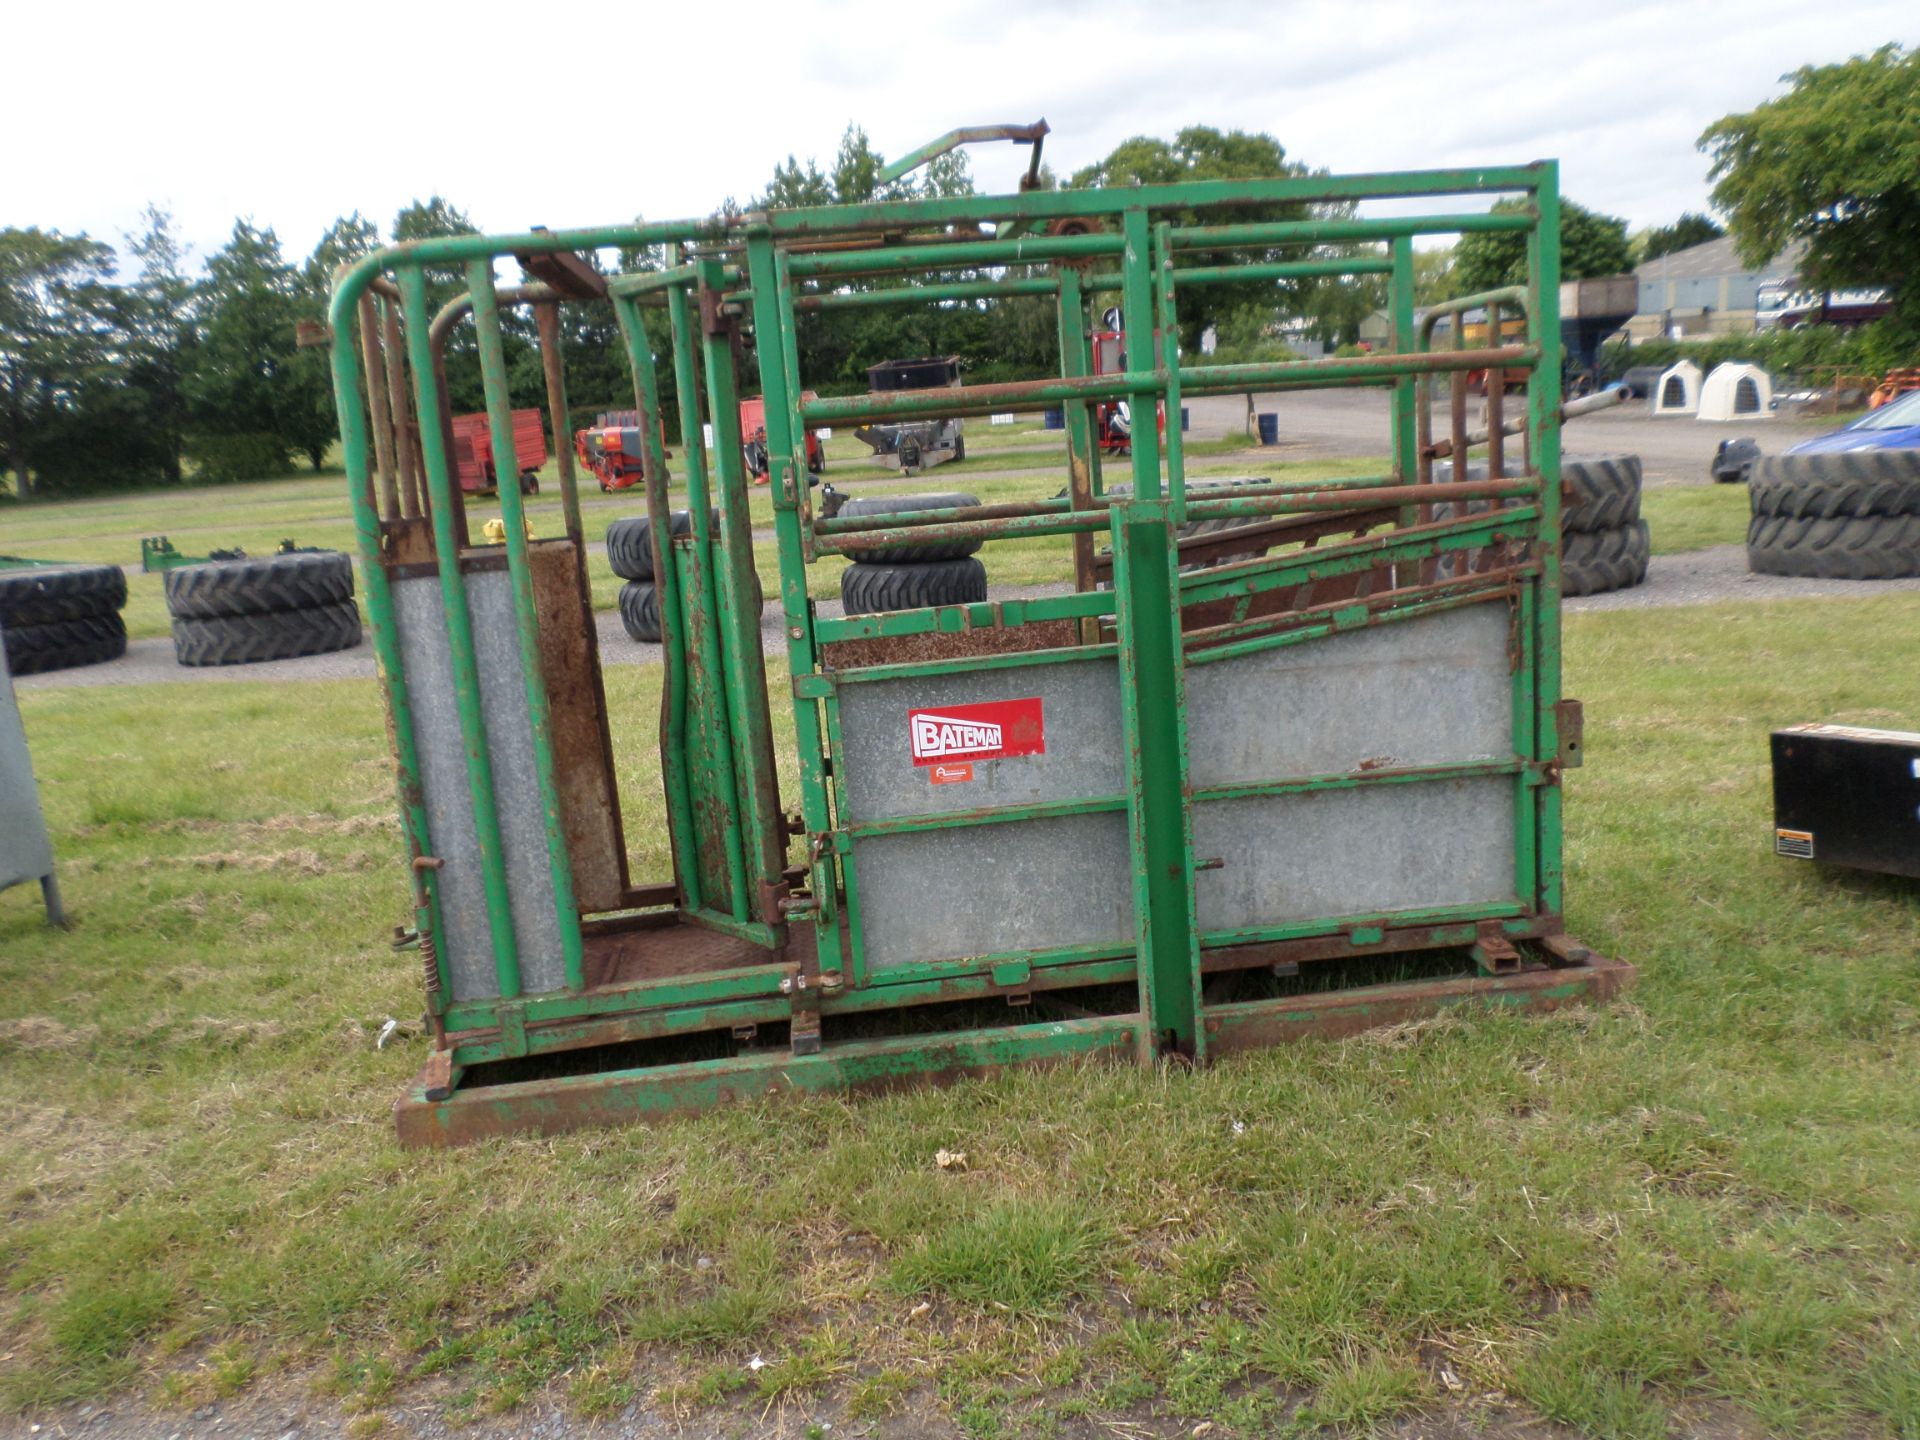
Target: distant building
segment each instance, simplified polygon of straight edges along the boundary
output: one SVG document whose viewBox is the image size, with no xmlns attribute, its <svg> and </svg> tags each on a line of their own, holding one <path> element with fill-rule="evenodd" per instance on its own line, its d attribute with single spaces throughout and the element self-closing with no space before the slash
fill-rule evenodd
<svg viewBox="0 0 1920 1440">
<path fill-rule="evenodd" d="M 1634 271 L 1639 288 L 1638 310 L 1627 330 L 1635 341 L 1676 333 L 1688 336 L 1750 332 L 1756 329 L 1762 288 L 1791 287 L 1801 247 L 1796 243 L 1757 270 L 1741 264 L 1732 237 L 1722 237 L 1644 262 Z"/>
</svg>

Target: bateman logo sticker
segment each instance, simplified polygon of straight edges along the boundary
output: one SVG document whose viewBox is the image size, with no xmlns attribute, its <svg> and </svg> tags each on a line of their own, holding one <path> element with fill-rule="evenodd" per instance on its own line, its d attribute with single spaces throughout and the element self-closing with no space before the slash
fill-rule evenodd
<svg viewBox="0 0 1920 1440">
<path fill-rule="evenodd" d="M 939 710 L 910 709 L 908 716 L 913 764 L 923 767 L 945 761 L 970 761 L 1009 758 L 1045 752 L 1043 705 L 1040 697 L 944 707 Z"/>
</svg>

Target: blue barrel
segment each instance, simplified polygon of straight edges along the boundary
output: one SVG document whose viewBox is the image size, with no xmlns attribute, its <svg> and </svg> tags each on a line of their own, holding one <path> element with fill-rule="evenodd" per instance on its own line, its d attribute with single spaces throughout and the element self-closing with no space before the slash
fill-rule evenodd
<svg viewBox="0 0 1920 1440">
<path fill-rule="evenodd" d="M 1058 409 L 1042 411 L 1043 428 L 1047 430 L 1059 430 L 1064 429 L 1064 416 L 1062 411 Z"/>
<path fill-rule="evenodd" d="M 1183 434 L 1190 431 L 1190 407 L 1180 406 L 1180 429 Z"/>
<path fill-rule="evenodd" d="M 1278 421 L 1277 412 L 1264 412 L 1257 415 L 1257 427 L 1259 444 L 1263 446 L 1273 446 L 1278 444 Z"/>
</svg>

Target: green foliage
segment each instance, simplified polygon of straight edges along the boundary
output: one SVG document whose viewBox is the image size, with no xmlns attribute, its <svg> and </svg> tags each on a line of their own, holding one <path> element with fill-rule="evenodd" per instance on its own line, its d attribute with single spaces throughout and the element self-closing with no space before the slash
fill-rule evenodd
<svg viewBox="0 0 1920 1440">
<path fill-rule="evenodd" d="M 113 249 L 84 235 L 68 236 L 56 231 L 8 228 L 0 231 L 0 470 L 12 469 L 21 496 L 33 493 L 35 473 L 60 471 L 62 457 L 48 432 L 62 420 L 85 412 L 98 387 L 108 381 L 119 325 L 117 292 L 106 283 L 114 272 Z"/>
<path fill-rule="evenodd" d="M 1613 342 L 1601 350 L 1601 371 L 1608 379 L 1616 378 L 1630 366 L 1670 365 L 1683 358 L 1690 359 L 1705 372 L 1728 360 L 1758 364 L 1776 378 L 1798 377 L 1811 381 L 1831 381 L 1830 371 L 1876 376 L 1894 367 L 1920 365 L 1920 342 L 1886 321 L 1851 329 L 1817 324 L 1738 335 L 1723 335 L 1691 340 L 1651 339 L 1635 345 Z"/>
<path fill-rule="evenodd" d="M 1707 215 L 1686 211 L 1672 224 L 1648 228 L 1634 238 L 1634 249 L 1641 262 L 1680 251 L 1721 237 L 1726 233 L 1724 228 Z"/>
<path fill-rule="evenodd" d="M 1561 204 L 1561 278 L 1568 280 L 1615 274 L 1632 270 L 1633 262 L 1624 219 L 1602 215 L 1563 197 Z M 1451 289 L 1454 296 L 1473 294 L 1526 282 L 1526 239 L 1521 232 L 1475 232 L 1462 236 L 1455 246 Z M 1524 201 L 1506 200 L 1492 207 L 1496 213 L 1522 209 Z"/>
<path fill-rule="evenodd" d="M 193 466 L 196 479 L 205 483 L 224 484 L 287 474 L 296 451 L 285 437 L 272 431 L 196 431 L 187 438 L 186 453 Z"/>
<path fill-rule="evenodd" d="M 1698 144 L 1710 154 L 1714 204 L 1728 215 L 1744 261 L 1759 266 L 1796 240 L 1806 244 L 1799 277 L 1815 289 L 1884 288 L 1894 293 L 1894 316 L 1903 331 L 1920 337 L 1920 53 L 1890 44 L 1869 55 L 1791 72 L 1789 93 L 1713 123 Z"/>
</svg>

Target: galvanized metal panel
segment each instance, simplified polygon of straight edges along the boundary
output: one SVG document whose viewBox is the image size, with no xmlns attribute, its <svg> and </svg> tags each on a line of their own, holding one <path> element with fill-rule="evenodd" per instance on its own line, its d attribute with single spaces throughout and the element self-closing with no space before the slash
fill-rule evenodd
<svg viewBox="0 0 1920 1440">
<path fill-rule="evenodd" d="M 839 687 L 840 761 L 849 799 L 846 819 L 857 822 L 1067 799 L 1086 799 L 1123 794 L 1126 786 L 1117 659 L 1110 654 L 1093 658 L 844 684 Z M 974 762 L 971 782 L 934 785 L 927 767 L 913 764 L 907 719 L 909 710 L 1027 698 L 1042 699 L 1046 749 L 1040 754 Z"/>
<path fill-rule="evenodd" d="M 439 938 L 456 1002 L 500 995 L 479 862 L 479 852 L 438 578 L 430 575 L 402 578 L 392 585 L 398 634 L 414 724 L 429 829 L 436 855 L 445 862 L 438 874 L 443 932 Z M 465 576 L 484 718 L 524 991 L 534 993 L 562 989 L 564 972 L 532 740 L 508 575 L 497 569 Z"/>
<path fill-rule="evenodd" d="M 23 881 L 40 879 L 53 872 L 53 858 L 32 770 L 30 757 L 10 673 L 5 662 L 4 637 L 0 635 L 0 890 Z"/>
<path fill-rule="evenodd" d="M 1116 811 L 877 836 L 855 840 L 853 852 L 865 960 L 871 974 L 902 965 L 1087 944 L 1130 944 L 1134 933 L 1127 817 Z"/>
<path fill-rule="evenodd" d="M 1515 784 L 1509 777 L 1477 777 L 1446 781 L 1420 781 L 1286 795 L 1204 801 L 1192 808 L 1196 858 L 1221 858 L 1225 865 L 1196 875 L 1197 920 L 1202 933 L 1272 926 L 1294 921 L 1442 907 L 1516 902 L 1514 871 Z"/>
<path fill-rule="evenodd" d="M 1191 781 L 1197 788 L 1508 757 L 1513 753 L 1508 604 L 1494 601 L 1188 667 L 1187 683 Z"/>
</svg>

